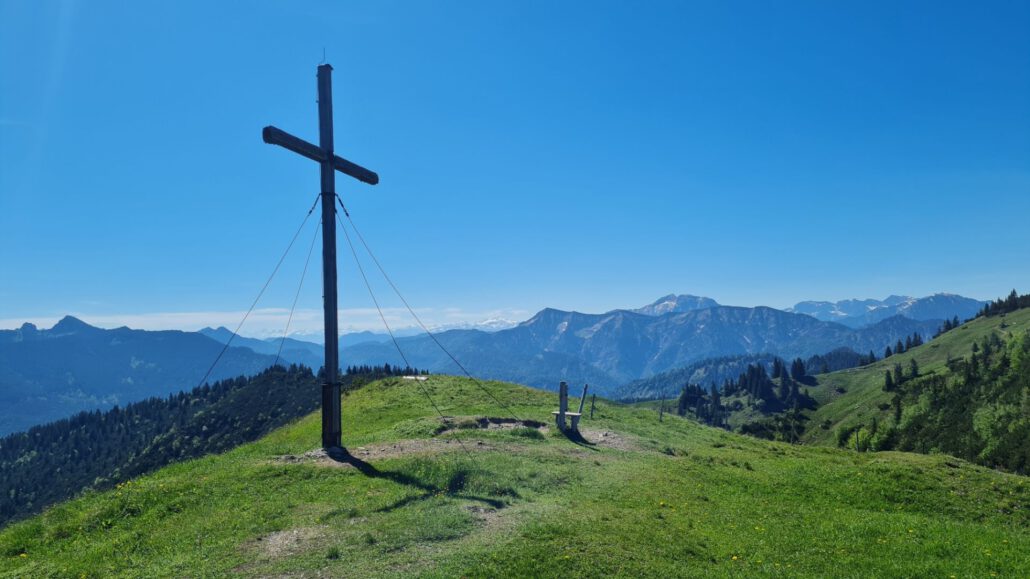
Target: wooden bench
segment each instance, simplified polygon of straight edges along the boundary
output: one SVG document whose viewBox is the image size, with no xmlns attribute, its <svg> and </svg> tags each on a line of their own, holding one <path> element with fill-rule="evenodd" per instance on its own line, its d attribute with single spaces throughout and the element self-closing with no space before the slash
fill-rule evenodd
<svg viewBox="0 0 1030 579">
<path fill-rule="evenodd" d="M 563 432 L 569 430 L 574 433 L 578 434 L 578 427 L 582 414 L 588 386 L 584 384 L 583 395 L 581 398 L 579 412 L 570 412 L 568 409 L 568 386 L 566 382 L 562 381 L 559 386 L 559 410 L 552 412 L 555 417 L 555 422 L 558 429 Z M 566 416 L 568 416 L 571 424 L 566 424 Z"/>
<path fill-rule="evenodd" d="M 578 432 L 578 424 L 582 414 L 577 412 L 565 412 L 564 415 L 570 417 L 570 423 L 569 427 L 573 432 Z M 564 431 L 566 429 L 566 425 L 565 421 L 561 419 L 561 411 L 553 411 L 552 414 L 556 416 L 556 423 L 559 429 Z"/>
</svg>

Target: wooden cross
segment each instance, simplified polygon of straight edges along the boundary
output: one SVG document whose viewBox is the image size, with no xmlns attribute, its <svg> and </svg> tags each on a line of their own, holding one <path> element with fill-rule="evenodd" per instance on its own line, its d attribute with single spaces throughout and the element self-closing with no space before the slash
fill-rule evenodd
<svg viewBox="0 0 1030 579">
<path fill-rule="evenodd" d="M 278 145 L 319 163 L 321 172 L 321 189 L 323 256 L 323 288 L 325 343 L 325 379 L 322 392 L 322 444 L 325 449 L 341 447 L 341 395 L 339 379 L 338 342 L 338 316 L 336 250 L 335 171 L 339 171 L 363 182 L 373 185 L 378 184 L 379 178 L 376 173 L 335 155 L 333 140 L 331 65 L 324 64 L 317 67 L 319 134 L 319 146 L 314 145 L 272 126 L 263 128 L 262 136 L 265 143 Z"/>
</svg>

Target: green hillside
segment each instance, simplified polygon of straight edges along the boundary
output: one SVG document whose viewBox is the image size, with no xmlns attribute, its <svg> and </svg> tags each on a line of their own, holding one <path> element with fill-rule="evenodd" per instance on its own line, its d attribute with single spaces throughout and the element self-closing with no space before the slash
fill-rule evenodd
<svg viewBox="0 0 1030 579">
<path fill-rule="evenodd" d="M 870 424 L 874 417 L 882 423 L 891 413 L 890 405 L 893 394 L 884 391 L 884 374 L 898 363 L 907 371 L 912 359 L 916 360 L 922 375 L 949 373 L 947 365 L 948 358 L 959 359 L 969 356 L 974 342 L 979 342 L 994 333 L 1005 342 L 1030 330 L 1030 307 L 1001 316 L 978 318 L 918 347 L 867 366 L 818 376 L 818 387 L 810 389 L 820 406 L 810 414 L 811 420 L 803 440 L 807 442 L 836 445 L 836 433 L 840 430 Z"/>
<path fill-rule="evenodd" d="M 740 436 L 667 414 L 662 424 L 650 409 L 619 406 L 599 401 L 595 420 L 584 420 L 585 441 L 571 441 L 548 429 L 476 421 L 480 417 L 505 417 L 505 412 L 469 380 L 434 375 L 425 384 L 444 413 L 457 417 L 444 425 L 412 381 L 390 378 L 355 391 L 344 400 L 345 441 L 355 458 L 334 460 L 313 451 L 319 439 L 319 416 L 312 415 L 231 452 L 176 464 L 104 492 L 88 494 L 0 531 L 0 575 L 21 577 L 180 576 L 361 576 L 378 575 L 473 576 L 993 576 L 1030 576 L 1030 481 L 1024 477 L 991 471 L 949 457 L 893 453 L 858 453 L 828 448 L 794 446 Z M 499 382 L 486 385 L 520 417 L 550 424 L 555 395 Z"/>
</svg>

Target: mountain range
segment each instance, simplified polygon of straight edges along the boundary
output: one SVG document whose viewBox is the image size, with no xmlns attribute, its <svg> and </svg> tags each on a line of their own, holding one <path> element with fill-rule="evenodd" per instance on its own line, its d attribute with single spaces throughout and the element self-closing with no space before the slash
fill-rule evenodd
<svg viewBox="0 0 1030 579">
<path fill-rule="evenodd" d="M 893 316 L 901 316 L 917 320 L 932 320 L 951 319 L 956 316 L 962 321 L 973 318 L 987 302 L 952 294 L 939 293 L 921 298 L 892 295 L 883 300 L 869 299 L 851 299 L 834 302 L 822 301 L 802 301 L 785 311 L 809 315 L 823 321 L 837 322 L 855 328 L 865 327 Z"/>
<path fill-rule="evenodd" d="M 145 331 L 126 328 L 100 329 L 68 315 L 49 329 L 40 329 L 30 323 L 13 330 L 0 330 L 0 435 L 25 429 L 34 425 L 69 416 L 80 411 L 102 409 L 154 396 L 162 396 L 196 387 L 224 346 L 201 333 L 176 331 Z M 275 355 L 257 353 L 250 349 L 233 347 L 227 350 L 209 376 L 210 381 L 241 375 L 253 374 L 271 365 Z"/>
<path fill-rule="evenodd" d="M 945 318 L 964 317 L 982 302 L 941 294 L 919 299 L 893 297 L 886 300 L 852 300 L 844 302 L 802 302 L 787 312 L 766 307 L 745 308 L 721 305 L 711 298 L 688 295 L 668 295 L 640 308 L 591 315 L 547 308 L 511 329 L 450 329 L 435 336 L 473 375 L 553 389 L 559 381 L 588 382 L 599 395 L 611 394 L 621 385 L 715 357 L 766 354 L 784 357 L 808 357 L 842 347 L 881 354 L 884 347 L 915 333 L 930 337 Z M 70 316 L 45 330 L 28 323 L 15 330 L 0 330 L 0 435 L 87 410 L 103 409 L 154 396 L 163 396 L 195 387 L 233 334 L 227 328 L 206 328 L 198 332 L 99 329 Z M 323 359 L 323 346 L 298 339 L 259 339 L 236 336 L 208 379 L 213 380 L 258 372 L 275 362 L 320 367 Z M 365 332 L 341 336 L 341 365 L 405 364 L 386 334 Z M 440 373 L 462 372 L 428 335 L 401 337 L 398 341 L 410 365 Z M 892 311 L 893 315 L 862 326 L 855 320 L 876 318 Z"/>
<path fill-rule="evenodd" d="M 717 306 L 651 315 L 625 310 L 593 315 L 547 308 L 513 329 L 489 333 L 473 331 L 448 331 L 436 337 L 474 375 L 519 382 L 536 387 L 554 389 L 560 379 L 590 383 L 598 394 L 607 394 L 621 384 L 713 357 L 765 353 L 787 358 L 815 356 L 840 347 L 881 354 L 887 346 L 916 333 L 928 338 L 941 326 L 941 320 L 917 320 L 897 315 L 863 328 L 853 328 L 838 323 L 822 321 L 808 315 L 761 307 Z M 438 373 L 456 373 L 460 371 L 447 354 L 440 350 L 429 337 L 410 337 L 397 340 L 410 364 Z M 366 343 L 344 348 L 341 357 L 347 364 L 404 363 L 391 343 Z"/>
</svg>

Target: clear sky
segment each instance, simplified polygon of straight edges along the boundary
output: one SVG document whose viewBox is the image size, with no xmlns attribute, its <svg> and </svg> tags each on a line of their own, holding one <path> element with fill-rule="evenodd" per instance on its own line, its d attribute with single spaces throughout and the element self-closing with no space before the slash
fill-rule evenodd
<svg viewBox="0 0 1030 579">
<path fill-rule="evenodd" d="M 357 2 L 325 1 L 175 2 L 0 0 L 0 327 L 72 313 L 99 324 L 194 329 L 207 323 L 231 325 L 249 305 L 319 190 L 316 164 L 261 142 L 260 129 L 270 123 L 316 142 L 315 68 L 325 56 L 334 67 L 337 152 L 380 173 L 383 182 L 375 188 L 341 177 L 337 186 L 366 237 L 407 296 L 433 324 L 497 317 L 523 319 L 544 306 L 592 312 L 641 305 L 670 292 L 708 295 L 726 304 L 788 306 L 799 300 L 922 295 L 943 291 L 990 299 L 1030 283 L 1030 2 L 523 2 Z M 289 307 L 313 230 L 309 226 L 244 333 L 269 333 Z M 372 328 L 371 304 L 341 244 L 341 328 Z M 320 281 L 314 266 L 301 299 L 300 329 L 319 328 Z M 400 326 L 398 303 L 380 290 Z"/>
</svg>

